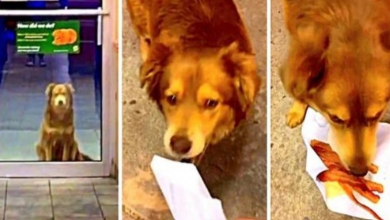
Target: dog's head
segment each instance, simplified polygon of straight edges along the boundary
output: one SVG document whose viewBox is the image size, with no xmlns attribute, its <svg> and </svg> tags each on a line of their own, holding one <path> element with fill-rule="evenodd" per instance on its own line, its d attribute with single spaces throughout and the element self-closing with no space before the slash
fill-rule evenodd
<svg viewBox="0 0 390 220">
<path fill-rule="evenodd" d="M 204 51 L 180 51 L 160 45 L 152 49 L 152 56 L 141 66 L 140 75 L 142 84 L 146 85 L 150 98 L 157 102 L 166 119 L 167 127 L 164 138 L 164 145 L 169 154 L 179 159 L 193 158 L 202 153 L 207 145 L 216 143 L 232 131 L 235 126 L 246 117 L 254 101 L 260 86 L 260 79 L 258 75 L 254 55 L 239 52 L 237 43 L 233 43 L 229 46 L 221 49 L 212 49 Z"/>
<path fill-rule="evenodd" d="M 47 100 L 47 106 L 51 109 L 58 113 L 63 112 L 63 113 L 68 111 L 72 108 L 73 102 L 73 94 L 74 90 L 72 85 L 70 84 L 59 84 L 51 83 L 47 86 L 46 90 Z"/>
<path fill-rule="evenodd" d="M 329 28 L 328 26 L 313 22 L 307 22 L 297 27 L 296 34 L 292 36 L 291 40 L 289 57 L 281 72 L 281 78 L 285 88 L 294 98 L 307 104 L 323 115 L 328 121 L 330 126 L 329 141 L 334 150 L 338 153 L 345 167 L 358 176 L 365 175 L 376 154 L 376 135 L 378 124 L 386 109 L 390 98 L 390 29 L 379 28 L 378 23 L 361 23 L 347 24 L 347 28 L 341 24 L 337 27 Z"/>
</svg>

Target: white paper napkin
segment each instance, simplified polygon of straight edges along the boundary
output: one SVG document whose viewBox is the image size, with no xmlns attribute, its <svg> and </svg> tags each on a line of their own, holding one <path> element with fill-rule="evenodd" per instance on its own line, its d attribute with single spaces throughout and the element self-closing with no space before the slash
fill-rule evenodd
<svg viewBox="0 0 390 220">
<path fill-rule="evenodd" d="M 192 164 L 173 161 L 155 155 L 152 160 L 151 167 L 160 188 L 175 220 L 226 220 L 220 200 L 212 198 L 203 181 L 196 167 Z"/>
<path fill-rule="evenodd" d="M 307 149 L 307 155 L 306 170 L 314 181 L 319 189 L 328 208 L 334 212 L 364 219 L 375 219 L 372 215 L 357 205 L 345 194 L 335 197 L 327 198 L 326 193 L 325 184 L 317 180 L 316 177 L 327 168 L 319 157 L 315 152 L 310 145 L 310 141 L 314 139 L 328 143 L 327 139 L 329 130 L 329 126 L 325 120 L 320 114 L 309 108 L 302 126 L 302 136 Z M 358 201 L 369 207 L 374 211 L 382 218 L 386 220 L 390 220 L 390 139 L 390 125 L 386 123 L 380 123 L 377 135 L 377 154 L 374 162 L 379 168 L 378 174 L 370 175 L 371 180 L 383 184 L 384 188 L 384 193 L 379 194 L 381 200 L 376 204 L 372 203 L 356 193 L 354 194 Z"/>
</svg>

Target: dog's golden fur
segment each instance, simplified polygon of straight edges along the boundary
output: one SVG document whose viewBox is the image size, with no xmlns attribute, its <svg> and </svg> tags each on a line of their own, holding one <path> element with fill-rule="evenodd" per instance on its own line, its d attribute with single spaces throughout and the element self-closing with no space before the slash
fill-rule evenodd
<svg viewBox="0 0 390 220">
<path fill-rule="evenodd" d="M 390 98 L 390 1 L 384 0 L 284 0 L 284 12 L 286 24 L 290 36 L 289 51 L 287 59 L 280 72 L 281 79 L 286 90 L 295 100 L 287 116 L 287 124 L 291 127 L 297 126 L 303 121 L 307 107 L 312 107 L 324 116 L 330 124 L 330 132 L 329 141 L 340 156 L 344 164 L 348 168 L 356 175 L 365 175 L 376 153 L 376 133 L 378 123 L 386 109 Z"/>
<path fill-rule="evenodd" d="M 251 44 L 244 24 L 233 1 L 229 0 L 128 0 L 127 3 L 134 29 L 140 40 L 141 56 L 143 62 L 140 69 L 140 78 L 142 86 L 146 86 L 150 98 L 156 102 L 166 118 L 168 127 L 164 137 L 164 145 L 169 154 L 179 159 L 199 159 L 204 153 L 209 144 L 215 144 L 232 132 L 235 127 L 248 116 L 260 87 L 260 78 L 257 74 L 257 67 Z"/>
<path fill-rule="evenodd" d="M 79 150 L 78 144 L 74 136 L 75 126 L 74 128 L 73 105 L 73 87 L 69 84 L 56 84 L 52 83 L 47 86 L 46 92 L 47 98 L 47 103 L 46 108 L 41 126 L 40 140 L 36 147 L 38 158 L 45 161 L 90 161 L 91 159 L 86 155 L 81 153 Z"/>
</svg>

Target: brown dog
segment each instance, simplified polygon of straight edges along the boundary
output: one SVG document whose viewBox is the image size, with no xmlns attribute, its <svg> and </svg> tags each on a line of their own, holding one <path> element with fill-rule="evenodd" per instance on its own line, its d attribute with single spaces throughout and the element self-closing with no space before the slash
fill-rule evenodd
<svg viewBox="0 0 390 220">
<path fill-rule="evenodd" d="M 260 79 L 257 73 L 257 67 L 251 44 L 244 24 L 233 1 L 229 0 L 205 0 L 201 1 L 183 0 L 128 0 L 127 3 L 134 29 L 140 40 L 141 55 L 143 63 L 140 69 L 140 78 L 142 86 L 146 86 L 150 98 L 156 102 L 166 118 L 167 128 L 164 138 L 164 144 L 167 152 L 172 156 L 178 159 L 189 159 L 193 162 L 199 161 L 209 144 L 215 144 L 230 133 L 242 121 L 247 118 L 260 87 Z"/>
<path fill-rule="evenodd" d="M 290 35 L 289 53 L 286 62 L 281 69 L 280 76 L 286 90 L 295 100 L 287 116 L 287 124 L 291 127 L 297 126 L 303 121 L 307 107 L 312 107 L 326 118 L 330 125 L 330 144 L 339 155 L 345 166 L 354 174 L 358 176 L 365 175 L 376 154 L 376 135 L 378 123 L 387 107 L 390 95 L 390 1 L 386 0 L 284 0 L 284 8 L 286 25 Z"/>
<path fill-rule="evenodd" d="M 37 153 L 40 160 L 49 161 L 91 161 L 91 158 L 83 154 L 79 151 L 78 144 L 74 136 L 73 100 L 73 87 L 69 84 L 56 84 L 52 83 L 47 86 L 46 92 L 47 98 L 47 103 L 44 118 L 41 127 L 41 133 L 40 140 L 36 147 Z"/>
</svg>

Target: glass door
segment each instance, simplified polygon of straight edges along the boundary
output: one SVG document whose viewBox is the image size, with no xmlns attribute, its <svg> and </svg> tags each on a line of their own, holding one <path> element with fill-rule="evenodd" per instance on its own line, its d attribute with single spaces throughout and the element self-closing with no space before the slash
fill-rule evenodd
<svg viewBox="0 0 390 220">
<path fill-rule="evenodd" d="M 116 135 L 108 130 L 115 125 L 115 108 L 112 102 L 117 84 L 104 68 L 102 63 L 107 63 L 102 48 L 104 41 L 101 35 L 107 16 L 104 11 L 96 8 L 96 3 L 70 1 L 37 1 L 0 4 L 0 144 L 0 177 L 58 177 L 105 176 L 109 174 L 111 153 Z"/>
</svg>

